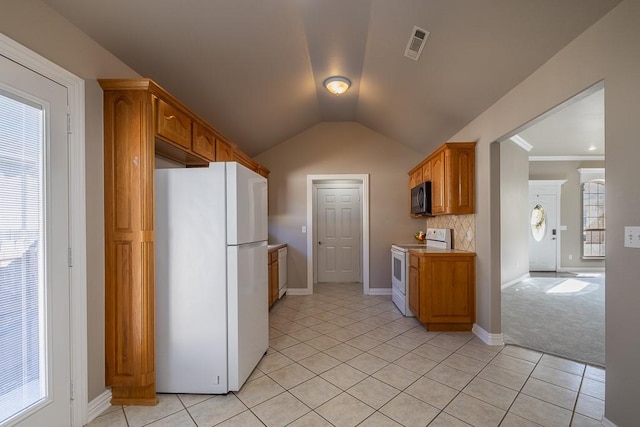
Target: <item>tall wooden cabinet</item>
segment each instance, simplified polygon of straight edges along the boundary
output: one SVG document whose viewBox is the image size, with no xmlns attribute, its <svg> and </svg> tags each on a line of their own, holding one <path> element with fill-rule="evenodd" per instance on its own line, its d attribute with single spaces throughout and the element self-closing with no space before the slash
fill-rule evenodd
<svg viewBox="0 0 640 427">
<path fill-rule="evenodd" d="M 455 143 L 447 142 L 440 147 L 409 172 L 409 189 L 424 181 L 432 181 L 432 215 L 455 214 L 470 214 L 475 212 L 475 142 Z"/>
<path fill-rule="evenodd" d="M 268 170 L 250 159 L 212 127 L 150 79 L 112 79 L 99 81 L 104 93 L 105 252 L 105 286 L 106 384 L 112 388 L 112 405 L 155 405 L 158 401 L 155 391 L 155 292 L 154 179 L 155 155 L 160 155 L 187 166 L 207 166 L 210 161 L 229 160 L 239 155 L 256 171 L 267 176 Z"/>
</svg>

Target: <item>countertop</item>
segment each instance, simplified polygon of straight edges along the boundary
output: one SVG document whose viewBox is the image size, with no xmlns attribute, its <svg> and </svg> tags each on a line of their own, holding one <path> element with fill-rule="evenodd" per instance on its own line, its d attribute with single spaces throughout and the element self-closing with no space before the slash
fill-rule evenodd
<svg viewBox="0 0 640 427">
<path fill-rule="evenodd" d="M 466 251 L 455 249 L 442 249 L 430 247 L 431 248 L 410 248 L 409 253 L 414 255 L 421 256 L 436 256 L 440 255 L 463 256 L 474 256 L 477 254 L 474 252 Z"/>
<path fill-rule="evenodd" d="M 280 244 L 270 244 L 266 247 L 268 247 L 268 252 L 271 252 L 287 246 L 287 244 L 286 243 L 282 243 Z"/>
</svg>

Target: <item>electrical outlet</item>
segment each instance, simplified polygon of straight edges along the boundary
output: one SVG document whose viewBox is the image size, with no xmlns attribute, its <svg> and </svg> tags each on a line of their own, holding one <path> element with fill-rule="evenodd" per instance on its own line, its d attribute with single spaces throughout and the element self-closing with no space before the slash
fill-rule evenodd
<svg viewBox="0 0 640 427">
<path fill-rule="evenodd" d="M 625 226 L 624 231 L 624 247 L 635 248 L 640 248 L 640 226 Z"/>
</svg>

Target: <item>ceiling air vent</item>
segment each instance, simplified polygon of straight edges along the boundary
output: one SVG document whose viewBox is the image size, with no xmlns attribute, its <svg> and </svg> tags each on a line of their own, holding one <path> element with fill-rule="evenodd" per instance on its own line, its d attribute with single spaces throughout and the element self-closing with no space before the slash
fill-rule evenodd
<svg viewBox="0 0 640 427">
<path fill-rule="evenodd" d="M 417 26 L 414 26 L 405 51 L 404 55 L 407 57 L 416 61 L 419 59 L 425 43 L 430 33 L 428 31 Z"/>
</svg>

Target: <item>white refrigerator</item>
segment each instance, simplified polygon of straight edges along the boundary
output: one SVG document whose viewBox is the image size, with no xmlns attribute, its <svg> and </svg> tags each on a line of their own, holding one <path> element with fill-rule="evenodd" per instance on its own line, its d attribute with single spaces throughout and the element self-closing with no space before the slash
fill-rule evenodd
<svg viewBox="0 0 640 427">
<path fill-rule="evenodd" d="M 267 182 L 265 178 L 235 162 L 219 162 L 203 168 L 158 169 L 155 174 L 156 346 L 156 388 L 157 392 L 220 394 L 239 390 L 267 350 L 268 344 Z"/>
</svg>

